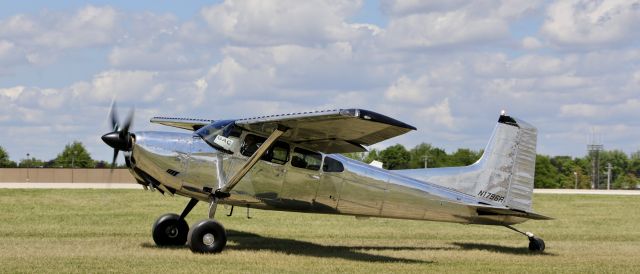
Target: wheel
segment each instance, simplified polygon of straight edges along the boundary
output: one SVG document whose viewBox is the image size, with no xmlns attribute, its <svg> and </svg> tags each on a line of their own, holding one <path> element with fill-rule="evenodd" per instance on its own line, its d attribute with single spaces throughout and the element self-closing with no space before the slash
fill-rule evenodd
<svg viewBox="0 0 640 274">
<path fill-rule="evenodd" d="M 187 238 L 189 230 L 189 227 L 187 223 L 184 219 L 181 220 L 177 214 L 169 213 L 159 217 L 153 225 L 152 232 L 153 239 L 157 246 L 179 246 L 183 245 L 187 242 Z"/>
<path fill-rule="evenodd" d="M 187 243 L 192 252 L 201 253 L 218 253 L 222 251 L 226 245 L 227 238 L 226 237 L 226 232 L 221 223 L 211 219 L 206 219 L 194 224 L 192 228 L 189 230 Z"/>
<path fill-rule="evenodd" d="M 530 251 L 539 252 L 543 252 L 545 248 L 545 244 L 543 240 L 541 238 L 535 237 L 530 237 L 529 240 L 529 249 Z"/>
</svg>

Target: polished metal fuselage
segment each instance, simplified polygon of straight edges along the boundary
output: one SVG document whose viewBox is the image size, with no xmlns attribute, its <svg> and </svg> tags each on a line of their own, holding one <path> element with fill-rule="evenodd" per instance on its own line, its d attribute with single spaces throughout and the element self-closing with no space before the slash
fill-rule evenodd
<svg viewBox="0 0 640 274">
<path fill-rule="evenodd" d="M 326 172 L 303 169 L 291 166 L 291 161 L 281 164 L 260 160 L 230 193 L 230 197 L 221 200 L 217 203 L 262 209 L 377 217 L 499 225 L 520 223 L 527 219 L 513 216 L 481 215 L 469 204 L 478 204 L 483 202 L 476 197 L 448 187 L 413 178 L 391 171 L 382 169 L 335 154 L 322 156 L 331 157 L 341 162 L 345 169 L 341 172 Z M 130 155 L 131 169 L 137 180 L 144 181 L 147 175 L 161 183 L 163 188 L 179 195 L 196 198 L 203 201 L 210 201 L 211 197 L 206 190 L 215 190 L 222 187 L 220 178 L 228 178 L 237 171 L 248 158 L 239 152 L 240 137 L 230 154 L 217 151 L 196 135 L 181 133 L 157 132 L 136 132 L 134 147 Z M 440 176 L 459 176 L 465 169 L 449 168 L 435 171 Z"/>
</svg>

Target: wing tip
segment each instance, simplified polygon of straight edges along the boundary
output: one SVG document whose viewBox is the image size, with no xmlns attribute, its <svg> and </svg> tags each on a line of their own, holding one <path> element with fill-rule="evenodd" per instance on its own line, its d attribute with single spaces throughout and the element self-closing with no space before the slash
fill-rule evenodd
<svg viewBox="0 0 640 274">
<path fill-rule="evenodd" d="M 382 114 L 372 111 L 364 109 L 359 109 L 353 108 L 351 109 L 341 109 L 340 112 L 341 115 L 348 116 L 358 117 L 358 118 L 375 122 L 382 123 L 394 126 L 411 130 L 417 130 L 417 128 L 413 126 L 403 122 Z"/>
</svg>

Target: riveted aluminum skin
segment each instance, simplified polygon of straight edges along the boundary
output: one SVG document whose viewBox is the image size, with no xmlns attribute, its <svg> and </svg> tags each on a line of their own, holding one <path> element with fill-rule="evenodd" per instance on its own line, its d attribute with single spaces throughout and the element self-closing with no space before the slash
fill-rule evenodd
<svg viewBox="0 0 640 274">
<path fill-rule="evenodd" d="M 281 164 L 260 160 L 240 181 L 230 192 L 231 196 L 218 201 L 218 203 L 265 209 L 407 219 L 486 224 L 515 224 L 528 219 L 516 216 L 494 215 L 480 215 L 473 205 L 487 205 L 507 209 L 509 205 L 519 209 L 530 209 L 531 201 L 526 195 L 527 187 L 533 171 L 530 167 L 531 151 L 535 162 L 535 128 L 519 120 L 521 127 L 502 124 L 498 125 L 482 159 L 470 166 L 464 167 L 395 171 L 381 169 L 335 154 L 323 155 L 337 160 L 345 167 L 343 172 L 326 172 L 292 167 L 291 161 Z M 232 154 L 217 151 L 196 135 L 164 132 L 137 132 L 131 156 L 133 163 L 131 169 L 136 179 L 152 177 L 171 193 L 206 201 L 211 199 L 208 191 L 222 188 L 226 179 L 236 172 L 248 158 L 239 153 L 241 141 L 246 133 L 239 138 L 235 137 Z M 521 188 L 523 194 L 509 194 L 508 189 Z M 515 168 L 517 176 L 510 176 Z M 502 201 L 497 201 L 495 197 L 504 197 Z M 477 194 L 478 193 L 490 193 L 494 196 Z M 292 151 L 296 145 L 290 143 Z M 481 185 L 475 182 L 488 182 Z"/>
</svg>

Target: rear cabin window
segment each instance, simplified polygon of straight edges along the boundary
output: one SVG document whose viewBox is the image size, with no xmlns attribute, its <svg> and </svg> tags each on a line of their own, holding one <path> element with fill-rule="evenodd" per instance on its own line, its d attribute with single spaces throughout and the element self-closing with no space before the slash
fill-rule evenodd
<svg viewBox="0 0 640 274">
<path fill-rule="evenodd" d="M 323 171 L 326 172 L 343 172 L 344 170 L 343 164 L 339 161 L 330 157 L 325 157 L 323 167 Z"/>
<path fill-rule="evenodd" d="M 288 160 L 290 146 L 286 143 L 277 141 L 272 146 L 261 158 L 263 160 L 268 161 L 279 164 L 285 164 Z M 242 155 L 250 157 L 254 154 L 257 150 L 266 140 L 266 138 L 252 134 L 248 134 L 245 138 L 241 147 L 240 151 Z"/>
<path fill-rule="evenodd" d="M 291 161 L 291 165 L 294 167 L 302 168 L 310 170 L 319 170 L 322 162 L 322 157 L 320 153 L 315 152 L 307 150 L 300 148 L 295 148 L 292 155 Z"/>
</svg>

